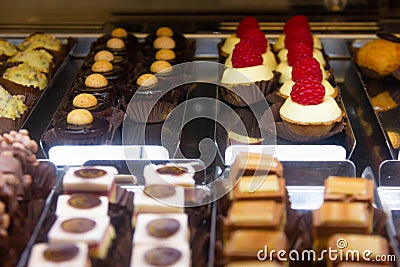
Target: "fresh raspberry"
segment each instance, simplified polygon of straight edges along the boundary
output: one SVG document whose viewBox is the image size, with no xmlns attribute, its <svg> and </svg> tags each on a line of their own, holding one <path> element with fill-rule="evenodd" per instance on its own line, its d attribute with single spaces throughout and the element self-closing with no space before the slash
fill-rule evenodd
<svg viewBox="0 0 400 267">
<path fill-rule="evenodd" d="M 321 69 L 320 64 L 316 59 L 311 57 L 307 57 L 297 62 L 294 65 L 292 69 L 291 76 L 292 74 L 292 80 L 296 82 L 302 79 L 307 77 L 311 77 L 315 79 L 316 80 L 321 82 L 323 78 L 322 70 Z"/>
<path fill-rule="evenodd" d="M 258 48 L 248 41 L 244 40 L 242 40 L 237 44 L 235 46 L 232 56 L 232 64 L 234 68 L 239 68 L 255 66 L 262 65 L 263 61 L 263 59 L 261 55 L 261 53 Z"/>
<path fill-rule="evenodd" d="M 236 36 L 240 38 L 246 29 L 253 28 L 259 29 L 259 24 L 257 20 L 253 17 L 249 16 L 242 19 L 239 24 L 236 31 Z"/>
<path fill-rule="evenodd" d="M 303 28 L 296 28 L 296 29 L 292 31 L 287 33 L 285 37 L 285 48 L 289 48 L 291 44 L 298 42 L 306 43 L 307 44 L 312 47 L 313 47 L 313 37 L 311 31 L 307 29 Z"/>
<path fill-rule="evenodd" d="M 304 43 L 299 42 L 297 43 L 293 43 L 288 49 L 287 59 L 288 63 L 290 66 L 294 66 L 297 62 L 305 58 L 312 58 L 313 56 L 313 48 L 308 45 Z"/>
<path fill-rule="evenodd" d="M 323 102 L 323 99 L 325 95 L 325 89 L 321 82 L 317 81 L 312 78 L 305 78 L 297 82 L 293 85 L 292 90 L 290 94 L 291 99 L 295 102 L 302 105 L 317 105 Z"/>
<path fill-rule="evenodd" d="M 309 22 L 307 17 L 302 15 L 296 15 L 287 20 L 284 26 L 284 28 L 283 30 L 285 34 L 288 34 L 288 32 L 292 31 L 292 30 L 300 27 L 301 28 L 306 28 L 310 29 Z"/>
<path fill-rule="evenodd" d="M 264 32 L 257 28 L 250 28 L 245 30 L 240 38 L 242 40 L 247 40 L 253 44 L 259 49 L 261 53 L 265 53 L 267 49 L 268 42 L 265 36 Z"/>
</svg>

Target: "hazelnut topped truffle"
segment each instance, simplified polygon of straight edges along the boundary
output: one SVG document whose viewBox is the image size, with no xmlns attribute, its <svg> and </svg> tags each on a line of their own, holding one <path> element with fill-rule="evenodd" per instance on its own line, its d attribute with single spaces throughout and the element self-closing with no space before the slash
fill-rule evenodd
<svg viewBox="0 0 400 267">
<path fill-rule="evenodd" d="M 97 99 L 94 95 L 86 93 L 81 93 L 74 97 L 74 98 L 72 103 L 74 107 L 81 108 L 87 108 L 95 106 L 98 104 L 98 100 Z"/>
<path fill-rule="evenodd" d="M 160 50 L 156 52 L 155 57 L 156 60 L 166 60 L 164 61 L 174 60 L 176 57 L 175 52 L 173 50 L 169 49 L 160 49 Z"/>
<path fill-rule="evenodd" d="M 120 27 L 116 28 L 111 32 L 111 36 L 113 37 L 122 38 L 126 38 L 128 35 L 127 31 L 123 28 Z"/>
<path fill-rule="evenodd" d="M 154 62 L 153 62 L 151 66 L 150 67 L 150 71 L 154 73 L 162 72 L 164 74 L 170 73 L 172 71 L 171 64 L 168 62 L 164 60 L 158 60 Z"/>
<path fill-rule="evenodd" d="M 155 39 L 153 43 L 153 47 L 156 49 L 174 49 L 176 46 L 174 39 L 170 38 L 172 37 L 164 36 L 160 36 Z"/>
<path fill-rule="evenodd" d="M 156 36 L 163 36 L 172 37 L 174 34 L 173 30 L 169 27 L 163 26 L 164 27 L 159 27 L 156 32 Z"/>
<path fill-rule="evenodd" d="M 84 125 L 89 124 L 93 122 L 93 116 L 90 111 L 89 111 L 85 109 L 75 109 L 68 113 L 67 118 L 67 122 L 68 124 L 79 125 Z"/>
<path fill-rule="evenodd" d="M 96 61 L 92 66 L 92 71 L 95 72 L 108 72 L 113 70 L 114 69 L 113 64 L 106 60 L 98 60 L 100 61 Z"/>
<path fill-rule="evenodd" d="M 106 44 L 107 48 L 113 49 L 116 50 L 120 50 L 125 49 L 125 44 L 123 40 L 119 38 L 113 37 L 108 40 Z"/>
<path fill-rule="evenodd" d="M 95 74 L 90 74 L 85 80 L 85 86 L 93 88 L 99 88 L 104 87 L 108 85 L 108 82 L 106 78 L 102 74 L 94 73 Z"/>
<path fill-rule="evenodd" d="M 137 80 L 137 85 L 145 87 L 150 87 L 156 85 L 158 83 L 158 79 L 155 75 L 151 74 L 142 74 Z"/>
<path fill-rule="evenodd" d="M 101 60 L 105 60 L 110 62 L 114 60 L 114 56 L 110 51 L 106 50 L 101 50 L 96 53 L 94 57 L 94 61 L 96 61 L 96 62 Z"/>
</svg>

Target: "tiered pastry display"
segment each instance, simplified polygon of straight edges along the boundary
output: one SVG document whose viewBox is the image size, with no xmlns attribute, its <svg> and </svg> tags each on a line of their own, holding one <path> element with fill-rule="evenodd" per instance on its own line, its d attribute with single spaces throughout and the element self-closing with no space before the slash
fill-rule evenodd
<svg viewBox="0 0 400 267">
<path fill-rule="evenodd" d="M 0 84 L 7 92 L 22 101 L 25 107 L 22 113 L 20 108 L 14 108 L 10 110 L 10 105 L 0 107 L 1 112 L 0 119 L 2 122 L 0 125 L 0 133 L 19 129 L 40 97 L 44 89 L 46 89 L 49 83 L 74 43 L 74 39 L 71 38 L 64 41 L 50 34 L 34 33 L 20 42 L 20 44 L 15 45 L 5 40 L 0 40 L 0 76 L 1 74 Z M 10 116 L 10 113 L 21 113 L 17 116 Z M 4 109 L 8 109 L 8 113 L 4 114 Z"/>
<path fill-rule="evenodd" d="M 248 153 L 242 153 L 237 155 L 229 170 L 229 175 L 226 179 L 225 187 L 234 185 L 233 190 L 223 198 L 217 201 L 217 206 L 220 214 L 217 218 L 216 257 L 216 266 L 276 266 L 343 266 L 339 264 L 361 263 L 369 265 L 368 260 L 375 261 L 381 254 L 386 259 L 393 253 L 390 248 L 386 230 L 386 216 L 384 212 L 374 207 L 374 185 L 372 180 L 353 177 L 329 176 L 324 183 L 324 202 L 318 209 L 308 211 L 298 212 L 291 209 L 283 174 L 284 170 L 279 161 L 268 155 Z M 389 260 L 383 260 L 376 266 L 392 266 Z M 315 253 L 315 257 L 307 258 L 298 255 L 306 255 L 302 251 Z M 366 251 L 371 251 L 371 253 L 358 260 L 354 253 L 361 255 Z M 296 256 L 290 259 L 289 254 L 296 250 Z M 270 251 L 282 251 L 279 257 Z M 329 249 L 336 249 L 334 253 L 329 254 Z M 353 251 L 353 257 L 348 255 L 349 251 Z"/>
<path fill-rule="evenodd" d="M 16 266 L 23 251 L 28 243 L 29 239 L 37 224 L 41 213 L 50 192 L 54 185 L 56 177 L 56 167 L 48 162 L 41 162 L 37 161 L 35 153 L 37 152 L 38 147 L 35 141 L 31 140 L 26 130 L 21 130 L 17 132 L 14 131 L 0 135 L 0 252 L 0 258 L 1 266 L 7 267 Z"/>
</svg>

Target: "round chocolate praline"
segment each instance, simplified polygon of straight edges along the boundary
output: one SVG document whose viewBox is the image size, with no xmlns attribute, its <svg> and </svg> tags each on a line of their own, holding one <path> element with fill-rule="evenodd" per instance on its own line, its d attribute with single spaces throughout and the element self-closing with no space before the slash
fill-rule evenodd
<svg viewBox="0 0 400 267">
<path fill-rule="evenodd" d="M 108 131 L 110 127 L 110 122 L 107 120 L 93 115 L 93 122 L 89 124 L 79 125 L 73 125 L 67 123 L 66 117 L 63 117 L 54 122 L 54 127 L 56 134 L 60 137 L 74 139 L 78 139 L 96 137 L 104 134 Z"/>
<path fill-rule="evenodd" d="M 80 76 L 84 77 L 82 78 L 84 79 L 91 74 L 95 73 L 99 73 L 103 75 L 109 82 L 112 82 L 126 77 L 126 72 L 124 68 L 120 66 L 116 65 L 111 71 L 103 72 L 94 72 L 90 69 L 84 71 L 80 73 Z"/>
<path fill-rule="evenodd" d="M 108 84 L 107 86 L 101 87 L 92 87 L 84 86 L 86 85 L 82 82 L 78 82 L 71 90 L 71 98 L 72 98 L 81 93 L 88 93 L 93 95 L 97 98 L 99 99 L 103 99 L 107 102 L 109 102 L 113 106 L 116 93 L 115 86 L 112 84 Z"/>
<path fill-rule="evenodd" d="M 50 243 L 43 253 L 43 257 L 47 260 L 52 262 L 56 262 L 58 263 L 68 261 L 74 258 L 78 255 L 79 251 L 78 247 L 72 244 L 54 244 Z"/>
<path fill-rule="evenodd" d="M 97 105 L 90 107 L 84 108 L 88 110 L 93 114 L 95 114 L 106 110 L 111 107 L 110 103 L 99 97 L 96 98 L 98 98 L 98 102 Z M 60 110 L 64 112 L 64 113 L 68 113 L 72 110 L 77 108 L 75 107 L 74 107 L 71 101 L 66 101 L 68 102 L 64 102 L 60 107 Z"/>
<path fill-rule="evenodd" d="M 73 207 L 79 209 L 91 209 L 97 207 L 101 204 L 101 201 L 98 196 L 94 195 L 95 194 L 81 193 L 75 193 L 77 194 L 72 194 L 68 200 L 68 204 Z"/>
<path fill-rule="evenodd" d="M 90 219 L 84 218 L 73 218 L 65 220 L 61 224 L 61 228 L 65 231 L 71 233 L 84 233 L 90 231 L 95 228 L 96 224 L 96 222 Z"/>
<path fill-rule="evenodd" d="M 151 221 L 147 224 L 146 229 L 149 235 L 159 238 L 166 238 L 171 236 L 178 232 L 180 228 L 180 223 L 176 219 L 170 218 L 158 218 L 160 219 L 155 219 Z"/>
<path fill-rule="evenodd" d="M 168 247 L 157 247 L 149 250 L 145 253 L 144 258 L 146 262 L 152 265 L 157 266 L 170 266 L 174 264 L 179 261 L 182 256 L 182 253 L 178 250 L 174 248 Z"/>
</svg>

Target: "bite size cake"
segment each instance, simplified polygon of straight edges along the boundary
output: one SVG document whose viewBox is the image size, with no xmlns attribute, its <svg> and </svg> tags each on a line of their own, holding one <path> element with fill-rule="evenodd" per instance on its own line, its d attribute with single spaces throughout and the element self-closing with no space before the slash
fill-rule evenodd
<svg viewBox="0 0 400 267">
<path fill-rule="evenodd" d="M 6 118 L 14 120 L 21 117 L 23 113 L 27 110 L 27 106 L 23 103 L 24 97 L 25 96 L 21 95 L 12 95 L 5 89 L 0 85 L 0 118 Z"/>
<path fill-rule="evenodd" d="M 186 164 L 174 163 L 172 164 L 165 164 L 167 165 L 159 164 L 160 165 L 153 164 L 149 164 L 145 166 L 143 173 L 145 179 L 146 185 L 157 184 L 169 184 L 181 186 L 186 187 L 193 187 L 195 184 L 194 176 L 195 170 L 191 164 Z"/>
<path fill-rule="evenodd" d="M 108 197 L 111 202 L 115 201 L 115 179 L 114 175 L 118 173 L 117 168 L 110 166 L 95 166 L 93 167 L 70 167 L 65 174 L 63 178 L 63 189 L 65 194 L 88 192 L 98 195 L 104 196 Z"/>
<path fill-rule="evenodd" d="M 60 243 L 62 244 L 74 242 L 81 242 L 86 243 L 89 247 L 89 255 L 94 258 L 104 259 L 106 256 L 111 245 L 112 241 L 115 237 L 115 230 L 110 223 L 110 218 L 107 216 L 102 216 L 94 218 L 62 216 L 58 216 L 48 233 L 47 236 L 50 243 Z"/>
<path fill-rule="evenodd" d="M 47 76 L 33 67 L 25 63 L 23 63 L 16 66 L 11 67 L 6 69 L 3 74 L 3 78 L 22 85 L 27 86 L 33 86 L 39 88 L 39 90 L 43 90 L 47 87 L 48 81 Z"/>
<path fill-rule="evenodd" d="M 53 57 L 50 53 L 43 49 L 38 49 L 40 50 L 27 50 L 18 52 L 13 56 L 6 61 L 8 62 L 17 63 L 19 62 L 23 62 L 34 68 L 39 71 L 45 73 L 49 73 L 52 67 Z"/>
<path fill-rule="evenodd" d="M 268 154 L 253 153 L 249 153 L 241 152 L 236 157 L 230 168 L 229 178 L 234 185 L 238 179 L 245 176 L 253 176 L 273 174 L 277 175 L 279 177 L 283 177 L 283 167 L 279 160 Z"/>
<path fill-rule="evenodd" d="M 323 78 L 323 73 L 324 71 L 321 66 L 315 58 L 309 57 L 301 59 L 292 67 L 291 74 L 291 78 L 287 79 L 278 90 L 277 94 L 282 97 L 286 99 L 289 97 L 295 82 L 299 81 L 304 78 L 311 77 L 321 82 L 325 90 L 325 94 L 334 98 L 338 95 L 339 89 L 332 86 L 330 82 Z"/>
<path fill-rule="evenodd" d="M 92 115 L 106 116 L 110 115 L 112 111 L 110 103 L 101 98 L 89 93 L 80 93 L 73 98 L 72 101 L 66 101 L 60 105 L 59 110 L 63 115 L 67 114 L 73 110 L 81 108 L 90 111 Z"/>
<path fill-rule="evenodd" d="M 31 254 L 28 263 L 27 267 L 52 267 L 63 266 L 86 267 L 90 267 L 91 265 L 88 255 L 88 245 L 85 243 L 81 243 L 74 242 L 70 243 L 61 244 L 47 243 L 41 243 L 35 244 L 32 248 Z"/>
<path fill-rule="evenodd" d="M 330 132 L 337 122 L 342 121 L 342 111 L 333 97 L 325 95 L 325 90 L 321 82 L 314 79 L 307 79 L 305 78 L 295 83 L 289 96 L 280 108 L 279 113 L 281 118 L 289 127 L 292 132 L 302 136 L 321 136 Z"/>
<path fill-rule="evenodd" d="M 157 244 L 149 245 L 135 245 L 133 248 L 131 263 L 130 267 L 150 267 L 163 266 L 186 267 L 191 266 L 191 254 L 190 250 L 189 245 L 184 243 L 185 244 L 174 244 L 173 246 L 155 245 Z"/>
<path fill-rule="evenodd" d="M 70 195 L 62 195 L 58 196 L 57 201 L 57 205 L 55 213 L 58 216 L 66 216 L 64 215 L 73 216 L 77 216 L 93 217 L 106 216 L 108 212 L 108 208 L 109 202 L 108 198 L 104 196 L 98 196 L 93 194 L 87 193 L 75 193 Z"/>
<path fill-rule="evenodd" d="M 250 176 L 242 176 L 238 182 L 234 187 L 232 196 L 233 200 L 272 200 L 281 203 L 285 203 L 286 197 L 286 193 L 285 180 L 279 177 L 275 174 L 268 174 L 270 175 Z"/>
<path fill-rule="evenodd" d="M 169 245 L 182 244 L 188 242 L 190 234 L 188 226 L 188 215 L 184 213 L 166 213 L 158 214 L 144 213 L 140 213 L 137 217 L 135 232 L 133 237 L 133 241 L 134 245 L 148 244 L 161 245 Z"/>
<path fill-rule="evenodd" d="M 17 46 L 19 50 L 26 50 L 30 49 L 33 50 L 39 48 L 44 48 L 49 50 L 58 51 L 60 50 L 62 45 L 61 40 L 60 40 L 55 36 L 51 34 L 43 33 L 34 33 L 26 38 Z"/>
<path fill-rule="evenodd" d="M 16 47 L 13 43 L 9 42 L 6 40 L 0 39 L 0 57 L 4 57 L 7 58 L 11 57 L 17 53 L 18 51 Z"/>
<path fill-rule="evenodd" d="M 373 181 L 368 179 L 361 178 L 347 177 L 333 176 L 329 176 L 324 182 L 325 187 L 324 196 L 324 201 L 332 201 L 355 202 L 362 202 L 367 204 L 372 207 L 374 200 L 374 188 Z"/>
</svg>

